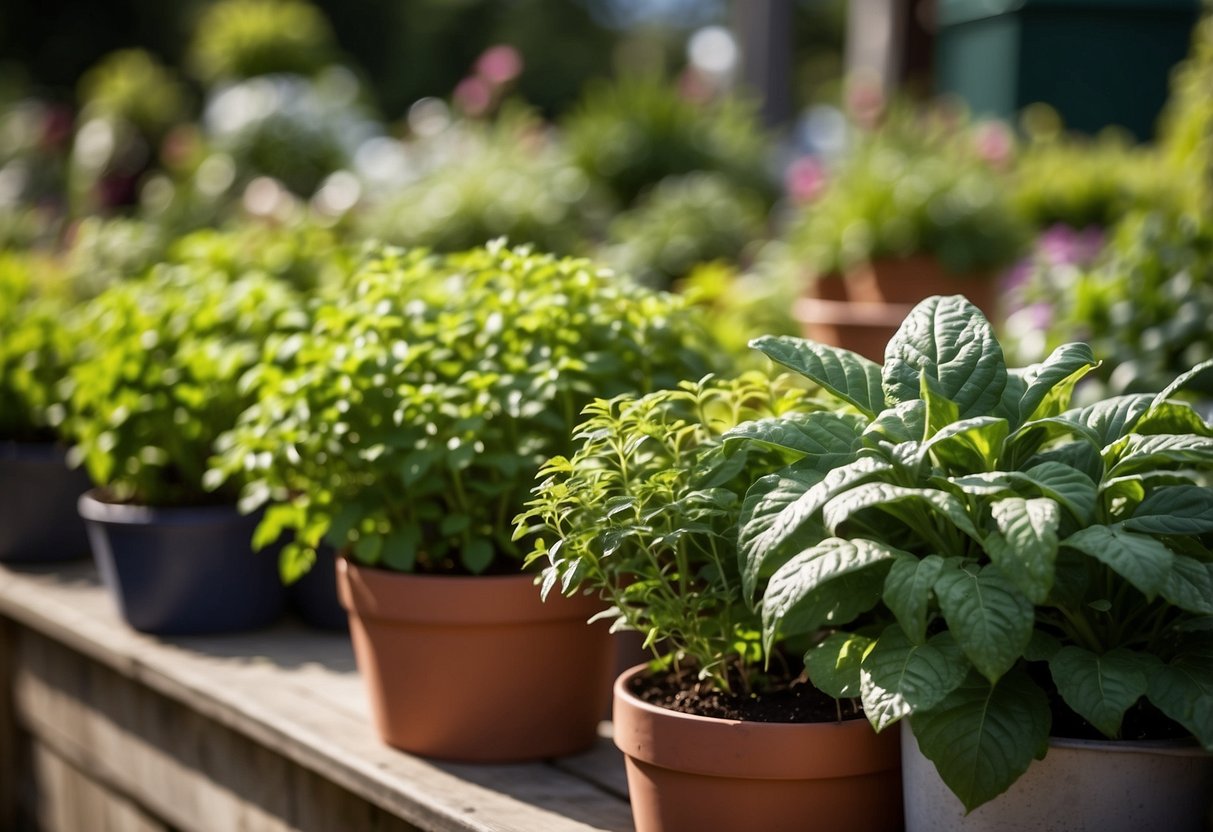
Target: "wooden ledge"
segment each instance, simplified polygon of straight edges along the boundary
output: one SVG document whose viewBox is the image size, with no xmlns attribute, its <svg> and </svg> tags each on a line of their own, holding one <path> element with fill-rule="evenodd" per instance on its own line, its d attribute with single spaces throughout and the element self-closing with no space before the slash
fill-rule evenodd
<svg viewBox="0 0 1213 832">
<path fill-rule="evenodd" d="M 396 820 L 386 828 L 433 830 L 437 832 L 628 832 L 633 829 L 620 755 L 605 737 L 588 753 L 541 764 L 481 766 L 432 762 L 384 747 L 374 734 L 347 636 L 319 632 L 289 621 L 269 630 L 233 636 L 157 639 L 134 632 L 121 621 L 90 563 L 52 569 L 0 568 L 0 626 L 0 641 L 9 633 L 11 670 L 0 684 L 13 692 L 18 723 L 49 753 L 167 825 L 184 830 L 326 828 L 322 822 L 275 816 L 275 805 L 290 815 L 300 799 L 329 790 Z M 270 780 L 275 765 L 298 769 L 290 782 L 307 782 L 293 795 L 264 797 L 254 813 L 259 820 L 231 827 L 207 814 L 213 802 L 230 798 L 241 783 L 215 783 L 216 772 L 247 771 L 249 778 Z M 126 766 L 78 735 L 87 728 L 96 741 L 118 743 L 137 759 Z M 232 761 L 211 759 L 219 752 L 196 736 L 181 738 L 187 732 L 230 736 Z M 165 787 L 168 769 L 190 769 L 179 773 L 183 783 L 193 777 L 195 789 Z M 194 743 L 185 751 L 172 751 L 185 738 Z M 0 672 L 6 667 L 4 644 L 0 642 Z"/>
</svg>

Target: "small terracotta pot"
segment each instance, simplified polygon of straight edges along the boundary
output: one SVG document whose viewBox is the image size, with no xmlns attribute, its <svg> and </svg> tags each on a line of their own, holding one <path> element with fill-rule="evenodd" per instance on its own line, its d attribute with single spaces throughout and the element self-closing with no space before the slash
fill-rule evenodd
<svg viewBox="0 0 1213 832">
<path fill-rule="evenodd" d="M 879 363 L 883 363 L 885 348 L 912 307 L 908 305 L 880 303 L 865 303 L 809 298 L 799 298 L 793 309 L 794 316 L 801 325 L 804 338 L 850 350 Z"/>
<path fill-rule="evenodd" d="M 877 735 L 865 719 L 823 723 L 752 723 L 687 715 L 644 703 L 629 692 L 629 682 L 647 669 L 643 664 L 625 673 L 615 682 L 614 741 L 624 754 L 636 832 L 701 832 L 705 830 L 768 830 L 772 832 L 844 831 L 849 832 L 899 832 L 902 818 L 899 747 L 896 731 Z"/>
<path fill-rule="evenodd" d="M 990 318 L 997 312 L 997 283 L 993 275 L 984 273 L 952 273 L 943 268 L 937 259 L 928 255 L 914 255 L 904 258 L 883 258 L 854 267 L 843 276 L 847 298 L 853 302 L 913 305 L 930 296 L 963 294 Z"/>
<path fill-rule="evenodd" d="M 586 621 L 603 606 L 597 598 L 552 596 L 543 602 L 531 576 L 449 577 L 411 575 L 370 568 L 339 557 L 337 564 L 338 592 L 349 618 L 357 665 L 367 684 L 376 728 L 386 744 L 420 755 L 464 762 L 515 762 L 562 756 L 585 750 L 595 741 L 599 721 L 609 695 L 613 650 L 607 624 L 586 625 Z"/>
</svg>

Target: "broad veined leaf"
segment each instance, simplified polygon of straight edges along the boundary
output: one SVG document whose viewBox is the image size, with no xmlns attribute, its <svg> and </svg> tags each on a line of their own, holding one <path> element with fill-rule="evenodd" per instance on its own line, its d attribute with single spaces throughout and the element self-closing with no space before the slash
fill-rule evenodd
<svg viewBox="0 0 1213 832">
<path fill-rule="evenodd" d="M 1162 434 L 1149 436 L 1130 434 L 1106 447 L 1102 455 L 1108 468 L 1107 473 L 1108 478 L 1161 468 L 1183 465 L 1213 465 L 1213 437 Z"/>
<path fill-rule="evenodd" d="M 872 482 L 855 487 L 835 497 L 823 506 L 822 515 L 826 529 L 832 533 L 856 513 L 870 509 L 888 513 L 929 540 L 931 536 L 931 514 L 944 519 L 957 529 L 978 542 L 982 540 L 963 503 L 953 495 L 936 489 L 904 487 L 881 482 Z"/>
<path fill-rule="evenodd" d="M 1093 431 L 1100 449 L 1105 447 L 1125 435 L 1132 430 L 1139 419 L 1149 408 L 1153 400 L 1150 394 L 1129 394 L 1103 400 L 1090 406 L 1068 410 L 1060 414 L 1059 418 L 1082 425 Z"/>
<path fill-rule="evenodd" d="M 916 399 L 920 393 L 920 373 L 924 372 L 938 382 L 941 393 L 957 405 L 961 418 L 990 414 L 1000 402 L 1008 376 L 1003 352 L 983 314 L 963 296 L 936 296 L 919 303 L 911 312 L 887 346 L 883 374 L 883 386 L 886 398 L 894 403 Z"/>
<path fill-rule="evenodd" d="M 890 464 L 875 459 L 861 458 L 824 476 L 817 472 L 788 470 L 761 478 L 747 492 L 740 514 L 738 542 L 739 566 L 746 598 L 752 605 L 760 578 L 771 574 L 797 552 L 826 536 L 817 514 L 822 506 L 837 493 L 890 470 Z"/>
<path fill-rule="evenodd" d="M 899 626 L 893 625 L 885 630 L 864 656 L 860 669 L 861 695 L 866 715 L 876 731 L 880 732 L 907 715 L 934 707 L 965 680 L 972 667 L 949 632 L 938 633 L 924 644 L 916 644 L 910 641 Z"/>
<path fill-rule="evenodd" d="M 1027 386 L 1019 406 L 1019 417 L 1025 421 L 1056 415 L 1064 410 L 1063 399 L 1066 405 L 1075 383 L 1098 364 L 1088 344 L 1075 342 L 1061 345 L 1054 350 L 1044 362 L 1026 367 L 1022 378 Z"/>
<path fill-rule="evenodd" d="M 951 493 L 967 494 L 977 496 L 987 496 L 1011 495 L 1015 493 L 1014 482 L 1011 472 L 984 472 L 980 473 L 943 478 L 938 481 L 942 487 L 946 487 Z"/>
<path fill-rule="evenodd" d="M 1100 483 L 1104 478 L 1105 467 L 1099 448 L 1091 442 L 1082 440 L 1058 444 L 1044 451 L 1040 451 L 1029 458 L 1019 467 L 1027 469 L 1046 463 L 1058 463 L 1084 475 L 1094 483 Z"/>
<path fill-rule="evenodd" d="M 1050 672 L 1060 694 L 1070 708 L 1089 722 L 1110 739 L 1117 739 L 1125 711 L 1147 692 L 1149 664 L 1133 651 L 1117 648 L 1100 655 L 1073 645 L 1067 645 L 1058 650 L 1049 661 Z"/>
<path fill-rule="evenodd" d="M 1171 603 L 1187 611 L 1200 614 L 1213 615 L 1213 564 L 1203 562 L 1185 555 L 1173 554 L 1173 566 L 1160 590 L 1160 594 Z"/>
<path fill-rule="evenodd" d="M 1153 534 L 1174 535 L 1193 535 L 1213 531 L 1213 488 L 1190 485 L 1177 485 L 1157 489 L 1147 495 L 1134 511 L 1132 516 L 1123 522 L 1126 529 Z"/>
<path fill-rule="evenodd" d="M 1149 673 L 1148 699 L 1167 716 L 1191 732 L 1207 751 L 1213 752 L 1213 658 L 1202 655 L 1181 655 L 1168 664 L 1155 666 Z"/>
<path fill-rule="evenodd" d="M 920 560 L 914 557 L 896 558 L 886 578 L 883 595 L 884 604 L 892 611 L 910 641 L 920 645 L 926 641 L 927 612 L 934 584 L 944 566 L 945 560 L 937 555 L 928 555 Z"/>
<path fill-rule="evenodd" d="M 841 626 L 876 604 L 887 571 L 894 557 L 906 554 L 877 542 L 861 539 L 851 540 L 828 538 L 798 554 L 777 570 L 768 583 L 762 603 L 764 641 L 768 650 L 778 632 L 791 635 L 809 632 L 827 624 Z"/>
<path fill-rule="evenodd" d="M 941 430 L 923 444 L 924 450 L 929 451 L 940 464 L 954 471 L 977 472 L 987 471 L 995 466 L 1009 432 L 1009 425 L 1004 418 L 990 416 L 981 416 L 954 422 Z"/>
<path fill-rule="evenodd" d="M 881 366 L 851 351 L 790 336 L 763 336 L 750 341 L 751 348 L 757 349 L 772 360 L 810 379 L 834 395 L 853 405 L 870 419 L 885 408 L 885 398 L 881 383 Z"/>
<path fill-rule="evenodd" d="M 793 460 L 811 455 L 823 463 L 819 470 L 826 466 L 832 467 L 850 461 L 865 421 L 853 415 L 826 411 L 786 414 L 779 417 L 746 422 L 726 432 L 722 438 L 727 443 L 751 443 L 784 451 Z"/>
<path fill-rule="evenodd" d="M 806 670 L 813 685 L 824 693 L 837 699 L 859 698 L 861 689 L 860 666 L 865 653 L 871 645 L 871 639 L 861 635 L 838 633 L 833 633 L 807 651 L 804 658 Z"/>
<path fill-rule="evenodd" d="M 985 547 L 993 562 L 1007 579 L 1013 584 L 1034 604 L 1043 604 L 1053 586 L 1054 568 L 1058 546 L 1057 532 L 1060 519 L 1058 504 L 1049 498 L 1022 499 L 1017 497 L 999 500 L 991 505 L 991 514 L 997 529 L 986 536 Z"/>
<path fill-rule="evenodd" d="M 1003 676 L 995 686 L 974 673 L 934 708 L 914 714 L 910 723 L 922 754 L 934 763 L 943 781 L 969 811 L 998 796 L 1026 771 L 1033 759 L 1042 759 L 1047 751 L 1051 717 L 1047 695 L 1021 670 L 1017 669 Z"/>
<path fill-rule="evenodd" d="M 978 569 L 975 565 L 967 568 L 950 564 L 945 566 L 935 584 L 935 592 L 948 627 L 975 668 L 991 682 L 996 681 L 1013 666 L 1025 650 L 1032 633 L 1034 621 L 1034 607 L 1027 597 L 1012 584 L 994 564 Z"/>
<path fill-rule="evenodd" d="M 1071 535 L 1062 541 L 1062 545 L 1081 552 L 1102 562 L 1126 579 L 1150 599 L 1154 598 L 1162 587 L 1173 566 L 1173 552 L 1162 543 L 1149 536 L 1134 533 L 1120 528 L 1105 526 L 1090 526 Z"/>
<path fill-rule="evenodd" d="M 1071 439 L 1089 442 L 1097 452 L 1100 446 L 1096 434 L 1084 425 L 1056 416 L 1053 416 L 1026 422 L 1009 436 L 1005 444 L 1005 457 L 1003 467 L 1013 469 L 1021 467 L 1045 445 L 1061 439 Z"/>
<path fill-rule="evenodd" d="M 1136 423 L 1133 428 L 1134 433 L 1145 435 L 1172 434 L 1191 434 L 1201 436 L 1213 436 L 1213 429 L 1189 404 L 1182 402 L 1161 402 L 1153 405 Z"/>
<path fill-rule="evenodd" d="M 926 405 L 921 399 L 900 403 L 891 408 L 886 409 L 876 416 L 863 432 L 862 441 L 865 447 L 876 447 L 877 442 L 882 441 L 895 445 L 906 442 L 920 442 L 924 437 L 926 429 Z"/>
<path fill-rule="evenodd" d="M 1072 514 L 1079 523 L 1085 525 L 1093 518 L 1098 496 L 1097 486 L 1085 473 L 1062 463 L 1054 462 L 1043 462 L 1011 476 L 1017 481 L 1026 483 L 1036 492 L 1055 501 Z"/>
<path fill-rule="evenodd" d="M 923 369 L 920 373 L 920 398 L 925 404 L 926 429 L 924 434 L 915 438 L 925 441 L 933 437 L 936 433 L 959 420 L 959 410 L 956 404 L 948 398 L 942 387 L 941 383 Z"/>
<path fill-rule="evenodd" d="M 994 410 L 993 415 L 1006 419 L 1013 428 L 1018 427 L 1024 419 L 1021 413 L 1021 401 L 1027 390 L 1027 384 L 1022 375 L 1026 372 L 1022 369 L 1008 368 L 1008 374 L 1007 383 L 999 403 Z"/>
<path fill-rule="evenodd" d="M 1200 363 L 1178 377 L 1154 398 L 1153 405 L 1160 405 L 1182 390 L 1187 389 L 1196 389 L 1207 394 L 1213 393 L 1213 358 Z"/>
</svg>

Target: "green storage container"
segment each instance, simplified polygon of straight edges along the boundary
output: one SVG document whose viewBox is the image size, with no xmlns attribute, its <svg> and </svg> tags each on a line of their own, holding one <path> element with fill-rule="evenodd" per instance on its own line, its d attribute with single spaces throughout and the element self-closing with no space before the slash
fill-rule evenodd
<svg viewBox="0 0 1213 832">
<path fill-rule="evenodd" d="M 1141 139 L 1151 138 L 1167 95 L 1171 68 L 1188 54 L 1192 29 L 1200 11 L 1200 0 L 938 0 L 936 59 L 937 89 L 962 96 L 976 113 L 1011 118 L 1028 103 L 1047 102 L 1060 113 L 1067 127 L 1093 133 L 1108 125 L 1122 125 Z"/>
</svg>

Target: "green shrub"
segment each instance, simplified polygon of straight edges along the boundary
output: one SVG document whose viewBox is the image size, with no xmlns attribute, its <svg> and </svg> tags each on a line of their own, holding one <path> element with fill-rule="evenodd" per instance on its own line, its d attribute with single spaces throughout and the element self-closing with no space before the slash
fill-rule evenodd
<svg viewBox="0 0 1213 832">
<path fill-rule="evenodd" d="M 84 74 L 79 84 L 78 99 L 86 118 L 104 118 L 122 120 L 135 126 L 145 137 L 158 138 L 171 126 L 185 117 L 187 108 L 186 90 L 170 69 L 161 64 L 153 55 L 141 49 L 127 49 L 109 54 Z"/>
<path fill-rule="evenodd" d="M 335 56 L 334 38 L 328 21 L 317 8 L 305 0 L 221 0 L 206 8 L 197 23 L 188 61 L 195 75 L 205 82 L 233 81 L 273 73 L 312 74 L 329 64 Z"/>
<path fill-rule="evenodd" d="M 286 338 L 248 379 L 258 399 L 221 443 L 211 480 L 248 477 L 242 505 L 249 511 L 271 501 L 257 541 L 274 541 L 285 528 L 296 538 L 284 551 L 283 574 L 292 579 L 308 568 L 322 539 L 362 562 L 402 571 L 471 573 L 516 571 L 527 544 L 511 540 L 510 520 L 522 509 L 534 473 L 545 458 L 568 451 L 581 408 L 598 396 L 669 387 L 725 362 L 708 344 L 694 314 L 675 296 L 652 293 L 583 260 L 563 259 L 497 245 L 451 256 L 386 248 L 370 258 L 345 287 L 319 303 L 310 332 Z"/>
</svg>

